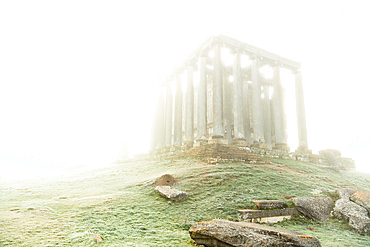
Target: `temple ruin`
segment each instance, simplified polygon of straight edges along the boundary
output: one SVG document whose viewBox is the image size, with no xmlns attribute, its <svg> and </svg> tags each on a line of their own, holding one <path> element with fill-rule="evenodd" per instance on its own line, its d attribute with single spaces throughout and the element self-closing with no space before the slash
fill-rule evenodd
<svg viewBox="0 0 370 247">
<path fill-rule="evenodd" d="M 307 133 L 302 78 L 300 70 L 300 63 L 291 60 L 223 35 L 219 35 L 210 38 L 184 60 L 162 83 L 153 124 L 151 144 L 151 150 L 155 152 L 163 152 L 177 150 L 182 148 L 187 149 L 207 143 L 219 143 L 224 145 L 235 144 L 266 149 L 278 149 L 289 151 L 287 143 L 287 131 L 286 116 L 284 106 L 284 95 L 285 91 L 282 85 L 280 75 L 280 68 L 289 69 L 295 76 L 295 94 L 299 144 L 298 151 L 303 152 L 308 152 Z M 221 54 L 221 49 L 228 49 L 233 55 L 233 62 L 231 66 L 226 66 Z M 273 69 L 272 78 L 267 78 L 260 72 L 260 68 L 267 65 Z M 247 56 L 250 61 L 249 66 L 241 67 L 241 56 Z M 182 81 L 183 73 L 186 73 L 186 82 Z M 194 75 L 198 76 L 196 86 L 194 82 Z M 186 83 L 186 93 L 183 89 L 183 83 Z"/>
</svg>

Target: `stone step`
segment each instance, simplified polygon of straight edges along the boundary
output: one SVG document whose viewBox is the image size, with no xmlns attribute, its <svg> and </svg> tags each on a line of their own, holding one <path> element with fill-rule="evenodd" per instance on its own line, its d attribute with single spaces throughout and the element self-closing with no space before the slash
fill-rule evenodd
<svg viewBox="0 0 370 247">
<path fill-rule="evenodd" d="M 252 200 L 253 203 L 256 204 L 259 209 L 274 209 L 283 208 L 287 207 L 287 203 L 285 201 L 275 200 Z"/>
<path fill-rule="evenodd" d="M 299 214 L 297 210 L 293 208 L 287 208 L 285 209 L 263 210 L 259 210 L 247 209 L 237 210 L 243 215 L 243 219 L 248 222 L 256 222 L 272 224 L 282 221 L 285 219 L 291 219 L 293 215 Z"/>
</svg>

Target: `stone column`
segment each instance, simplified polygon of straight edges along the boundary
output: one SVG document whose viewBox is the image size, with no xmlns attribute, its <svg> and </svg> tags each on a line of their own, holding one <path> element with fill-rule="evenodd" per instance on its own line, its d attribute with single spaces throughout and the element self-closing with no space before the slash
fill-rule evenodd
<svg viewBox="0 0 370 247">
<path fill-rule="evenodd" d="M 207 58 L 204 53 L 199 57 L 198 66 L 199 77 L 198 92 L 198 109 L 197 114 L 198 112 L 197 123 L 197 142 L 204 141 L 208 140 L 207 139 L 207 91 L 206 64 Z"/>
<path fill-rule="evenodd" d="M 193 144 L 194 128 L 193 130 L 194 114 L 194 95 L 193 76 L 194 68 L 192 65 L 188 65 L 187 68 L 187 84 L 185 112 L 185 141 L 187 146 L 191 147 Z"/>
<path fill-rule="evenodd" d="M 172 135 L 172 115 L 173 109 L 172 90 L 172 82 L 168 80 L 167 84 L 166 103 L 165 122 L 165 147 L 171 147 Z"/>
<path fill-rule="evenodd" d="M 273 68 L 273 100 L 274 110 L 275 136 L 276 144 L 282 145 L 280 144 L 285 143 L 284 140 L 283 119 L 283 115 L 281 107 L 281 89 L 280 74 L 280 70 L 279 65 L 276 64 Z"/>
<path fill-rule="evenodd" d="M 232 133 L 233 117 L 232 110 L 233 101 L 232 103 L 232 96 L 233 86 L 229 79 L 230 74 L 224 69 L 223 72 L 223 82 L 222 80 L 223 88 L 223 105 L 222 103 L 223 109 L 223 119 L 224 133 L 224 137 L 228 144 L 229 144 L 233 142 Z M 225 68 L 224 65 L 223 63 L 223 68 Z"/>
<path fill-rule="evenodd" d="M 250 133 L 250 122 L 249 105 L 248 101 L 249 103 L 248 97 L 249 99 L 248 92 L 248 82 L 243 82 L 243 112 L 244 120 L 243 118 L 244 127 L 244 131 L 246 142 L 250 143 L 251 142 Z"/>
<path fill-rule="evenodd" d="M 157 114 L 158 119 L 157 120 L 157 132 L 156 136 L 157 135 L 156 139 L 157 139 L 156 149 L 163 149 L 164 145 L 165 133 L 165 107 L 164 92 L 164 88 L 162 88 L 161 87 L 160 92 L 157 109 L 158 109 Z"/>
<path fill-rule="evenodd" d="M 182 84 L 180 75 L 176 74 L 176 93 L 175 97 L 174 116 L 174 138 L 173 145 L 176 147 L 181 147 L 182 143 Z"/>
<path fill-rule="evenodd" d="M 264 133 L 266 144 L 270 145 L 269 146 L 270 149 L 272 144 L 271 141 L 271 114 L 270 105 L 269 90 L 269 86 L 267 85 L 266 84 L 263 88 L 264 97 L 263 99 L 263 103 L 264 121 Z"/>
<path fill-rule="evenodd" d="M 213 128 L 212 139 L 220 139 L 224 138 L 223 127 L 222 101 L 222 75 L 221 52 L 221 48 L 220 44 L 215 43 L 213 47 L 213 103 Z"/>
<path fill-rule="evenodd" d="M 253 107 L 252 107 L 254 135 L 254 142 L 257 143 L 261 142 L 265 142 L 264 138 L 263 127 L 263 116 L 261 100 L 261 87 L 259 71 L 260 65 L 260 61 L 255 55 L 252 60 L 251 68 L 252 86 L 252 102 Z"/>
<path fill-rule="evenodd" d="M 241 65 L 241 54 L 238 52 L 234 52 L 233 67 L 233 98 L 234 106 L 233 104 L 234 120 L 234 141 L 238 141 L 245 142 L 244 126 L 243 119 L 243 88 L 242 84 Z"/>
<path fill-rule="evenodd" d="M 304 97 L 303 87 L 302 80 L 301 71 L 297 70 L 293 72 L 295 76 L 295 87 L 296 101 L 297 123 L 298 131 L 299 145 L 298 149 L 308 149 L 307 135 L 306 118 L 305 112 Z"/>
</svg>

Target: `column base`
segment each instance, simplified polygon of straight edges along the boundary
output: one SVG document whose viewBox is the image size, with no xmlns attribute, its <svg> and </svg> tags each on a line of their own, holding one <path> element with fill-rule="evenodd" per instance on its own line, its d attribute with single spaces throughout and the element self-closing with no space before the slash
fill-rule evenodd
<svg viewBox="0 0 370 247">
<path fill-rule="evenodd" d="M 170 152 L 182 151 L 181 150 L 181 146 L 174 146 L 170 148 Z"/>
<path fill-rule="evenodd" d="M 217 144 L 228 145 L 228 140 L 226 139 L 210 139 L 209 141 L 208 139 L 208 144 Z"/>
<path fill-rule="evenodd" d="M 194 145 L 193 141 L 187 141 L 185 142 L 184 142 L 183 146 L 185 150 L 187 150 L 193 147 L 193 143 Z"/>
<path fill-rule="evenodd" d="M 193 147 L 197 147 L 204 146 L 208 144 L 208 141 L 206 141 L 200 140 L 202 141 L 197 140 L 193 145 Z"/>
<path fill-rule="evenodd" d="M 249 146 L 252 148 L 257 148 L 262 149 L 269 150 L 269 145 L 267 143 L 263 142 L 257 142 L 259 143 L 254 143 Z"/>
<path fill-rule="evenodd" d="M 224 136 L 220 135 L 214 135 L 210 138 L 215 139 L 224 139 Z"/>
<path fill-rule="evenodd" d="M 288 143 L 275 143 L 272 149 L 275 150 L 281 150 L 286 152 L 290 152 L 290 147 L 286 144 Z"/>
<path fill-rule="evenodd" d="M 232 145 L 240 147 L 250 147 L 250 143 L 247 143 L 245 139 L 234 139 L 232 143 L 230 144 Z"/>
<path fill-rule="evenodd" d="M 308 149 L 309 148 L 305 145 L 306 146 L 299 146 L 296 150 L 295 152 L 297 153 L 308 154 L 312 154 L 312 150 Z"/>
<path fill-rule="evenodd" d="M 170 152 L 170 147 L 166 147 L 162 149 L 161 152 L 162 153 L 166 153 Z"/>
</svg>

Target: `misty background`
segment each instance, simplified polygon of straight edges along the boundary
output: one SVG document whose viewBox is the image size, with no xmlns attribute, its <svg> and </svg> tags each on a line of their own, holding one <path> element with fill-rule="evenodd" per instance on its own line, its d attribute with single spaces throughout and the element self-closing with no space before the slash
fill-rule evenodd
<svg viewBox="0 0 370 247">
<path fill-rule="evenodd" d="M 358 170 L 370 172 L 368 157 L 370 149 L 369 87 L 370 47 L 368 3 L 364 1 L 320 1 L 61 1 L 0 1 L 0 157 L 1 177 L 37 174 L 46 170 L 79 165 L 100 166 L 118 159 L 128 142 L 130 156 L 149 150 L 150 132 L 159 83 L 190 53 L 212 35 L 223 34 L 282 56 L 303 63 L 301 68 L 304 88 L 309 148 L 315 153 L 322 149 L 331 148 L 341 150 L 342 156 L 354 158 Z M 288 124 L 288 143 L 293 152 L 297 146 L 293 75 L 287 75 L 282 79 L 286 88 Z"/>
</svg>

